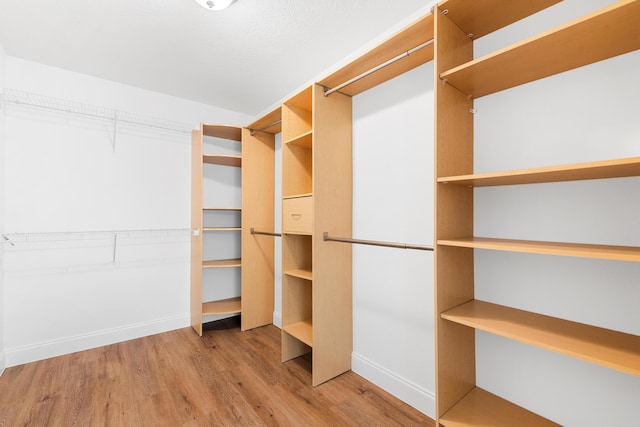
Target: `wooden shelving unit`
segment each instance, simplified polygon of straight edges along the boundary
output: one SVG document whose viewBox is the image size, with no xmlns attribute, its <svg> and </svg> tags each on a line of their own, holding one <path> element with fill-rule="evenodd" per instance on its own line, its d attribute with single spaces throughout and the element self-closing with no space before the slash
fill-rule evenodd
<svg viewBox="0 0 640 427">
<path fill-rule="evenodd" d="M 275 134 L 281 133 L 281 107 L 278 107 L 242 129 L 242 209 L 241 256 L 244 264 L 241 272 L 242 294 L 242 331 L 273 323 L 274 310 L 274 237 L 250 234 L 251 228 L 262 231 L 272 231 L 274 227 L 274 214 L 275 146 Z"/>
<path fill-rule="evenodd" d="M 203 301 L 203 286 L 213 286 L 203 282 L 203 269 L 241 268 L 241 259 L 237 258 L 229 259 L 203 259 L 203 233 L 210 233 L 234 231 L 240 231 L 241 227 L 217 226 L 203 226 L 205 212 L 242 212 L 241 208 L 235 207 L 212 207 L 203 205 L 204 194 L 203 177 L 204 170 L 203 165 L 213 165 L 227 167 L 242 167 L 242 156 L 238 155 L 204 153 L 204 136 L 224 139 L 236 142 L 241 142 L 241 128 L 234 126 L 201 124 L 199 131 L 194 131 L 192 135 L 192 210 L 191 265 L 191 286 L 190 299 L 192 328 L 201 336 L 203 316 L 214 315 L 226 315 L 242 312 L 242 304 L 240 296 L 218 300 L 208 301 Z"/>
<path fill-rule="evenodd" d="M 451 427 L 472 425 L 521 426 L 558 425 L 475 386 L 475 330 L 481 330 L 634 375 L 640 375 L 640 337 L 636 336 L 477 300 L 474 296 L 474 249 L 482 249 L 640 262 L 640 248 L 565 242 L 547 242 L 473 237 L 474 187 L 517 185 L 640 176 L 640 158 L 613 159 L 586 163 L 476 174 L 473 169 L 473 99 L 636 50 L 640 48 L 640 0 L 624 0 L 546 32 L 473 60 L 473 40 L 556 3 L 552 1 L 511 2 L 504 0 L 445 0 L 434 9 L 436 82 L 436 252 L 436 414 L 439 425 Z"/>
<path fill-rule="evenodd" d="M 351 166 L 351 97 L 338 93 L 324 97 L 322 85 L 313 85 L 285 101 L 282 106 L 283 221 L 282 338 L 282 362 L 312 352 L 312 384 L 316 386 L 350 369 L 352 345 L 351 290 L 351 246 L 337 245 L 323 241 L 322 232 L 329 231 L 346 236 L 351 236 Z"/>
</svg>

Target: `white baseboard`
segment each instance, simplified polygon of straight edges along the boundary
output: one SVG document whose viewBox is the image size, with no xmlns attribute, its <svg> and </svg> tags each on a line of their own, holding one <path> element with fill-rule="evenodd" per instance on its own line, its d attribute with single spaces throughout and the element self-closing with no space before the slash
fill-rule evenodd
<svg viewBox="0 0 640 427">
<path fill-rule="evenodd" d="M 6 367 L 14 366 L 89 349 L 156 334 L 189 326 L 191 321 L 189 315 L 181 315 L 156 320 L 109 329 L 33 344 L 26 346 L 5 349 Z"/>
<path fill-rule="evenodd" d="M 6 367 L 6 356 L 4 351 L 0 351 L 0 375 L 1 377 Z"/>
<path fill-rule="evenodd" d="M 435 396 L 434 392 L 428 390 L 396 374 L 358 354 L 352 352 L 352 371 L 363 377 L 431 418 L 435 418 Z"/>
<path fill-rule="evenodd" d="M 273 315 L 273 324 L 279 328 L 281 329 L 282 327 L 282 314 L 278 312 L 274 312 Z"/>
</svg>

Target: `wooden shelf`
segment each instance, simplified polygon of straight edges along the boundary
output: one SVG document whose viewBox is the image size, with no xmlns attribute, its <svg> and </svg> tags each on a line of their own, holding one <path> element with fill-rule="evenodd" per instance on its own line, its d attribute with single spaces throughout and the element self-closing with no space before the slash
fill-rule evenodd
<svg viewBox="0 0 640 427">
<path fill-rule="evenodd" d="M 312 271 L 308 270 L 298 269 L 294 269 L 292 270 L 288 270 L 283 273 L 290 276 L 296 277 L 307 280 L 312 281 Z"/>
<path fill-rule="evenodd" d="M 240 231 L 243 229 L 240 227 L 203 227 L 202 231 Z"/>
<path fill-rule="evenodd" d="M 284 105 L 311 112 L 313 108 L 313 94 L 311 85 L 297 94 L 288 99 L 283 102 Z"/>
<path fill-rule="evenodd" d="M 283 143 L 287 144 L 296 145 L 305 148 L 312 149 L 312 141 L 313 131 L 309 129 L 309 131 L 288 140 Z"/>
<path fill-rule="evenodd" d="M 207 154 L 203 154 L 203 162 L 209 164 L 221 165 L 226 166 L 241 167 L 241 156 L 231 155 Z"/>
<path fill-rule="evenodd" d="M 441 78 L 467 95 L 477 98 L 546 77 L 636 50 L 640 48 L 640 32 L 637 27 L 640 20 L 640 2 L 633 0 L 624 0 L 561 26 L 439 74 Z"/>
<path fill-rule="evenodd" d="M 313 193 L 303 193 L 299 194 L 295 194 L 286 196 L 283 196 L 283 199 L 291 199 L 296 198 L 309 197 L 313 195 Z"/>
<path fill-rule="evenodd" d="M 241 297 L 236 297 L 232 298 L 215 301 L 207 302 L 202 304 L 202 315 L 217 315 L 239 313 L 241 312 Z"/>
<path fill-rule="evenodd" d="M 276 134 L 280 133 L 282 129 L 281 123 L 282 115 L 282 108 L 279 104 L 275 109 L 266 114 L 252 123 L 246 126 L 247 129 L 254 130 L 260 130 L 267 133 Z"/>
<path fill-rule="evenodd" d="M 586 244 L 521 240 L 500 239 L 494 238 L 471 237 L 462 239 L 441 239 L 437 241 L 438 245 L 468 248 L 497 250 L 517 252 L 533 253 L 579 257 L 640 262 L 640 247 Z"/>
<path fill-rule="evenodd" d="M 615 331 L 498 305 L 476 300 L 474 300 L 440 314 L 442 318 L 460 324 L 552 351 L 640 377 L 640 336 Z"/>
<path fill-rule="evenodd" d="M 238 207 L 203 207 L 203 210 L 212 211 L 241 211 L 242 209 Z"/>
<path fill-rule="evenodd" d="M 324 87 L 332 88 L 342 84 L 376 67 L 381 64 L 418 46 L 433 38 L 433 15 L 429 13 L 390 37 L 368 52 L 336 71 L 319 82 Z M 354 96 L 423 64 L 433 60 L 433 46 L 428 46 L 353 83 L 341 89 L 340 92 L 350 96 Z"/>
<path fill-rule="evenodd" d="M 241 259 L 231 259 L 215 260 L 203 261 L 202 268 L 220 268 L 237 267 L 241 267 Z"/>
<path fill-rule="evenodd" d="M 550 427 L 559 425 L 482 389 L 475 387 L 459 402 L 440 418 L 440 424 L 446 427 L 466 427 L 474 425 L 481 426 L 510 427 L 514 426 L 523 427 Z"/>
<path fill-rule="evenodd" d="M 218 138 L 231 140 L 241 142 L 241 136 L 242 128 L 238 126 L 225 125 L 213 124 L 202 124 L 202 134 L 206 136 L 214 137 Z"/>
<path fill-rule="evenodd" d="M 640 176 L 640 157 L 629 158 L 547 167 L 526 169 L 492 173 L 475 174 L 438 178 L 437 182 L 475 187 L 510 185 L 529 184 L 583 180 Z"/>
<path fill-rule="evenodd" d="M 561 0 L 529 0 L 525 2 L 496 0 L 447 0 L 438 5 L 441 11 L 447 10 L 447 17 L 453 21 L 466 34 L 472 34 L 474 40 L 506 26 L 528 16 L 560 2 Z"/>
<path fill-rule="evenodd" d="M 312 325 L 310 321 L 301 321 L 284 327 L 283 330 L 290 335 L 309 346 L 313 348 L 313 329 Z"/>
</svg>

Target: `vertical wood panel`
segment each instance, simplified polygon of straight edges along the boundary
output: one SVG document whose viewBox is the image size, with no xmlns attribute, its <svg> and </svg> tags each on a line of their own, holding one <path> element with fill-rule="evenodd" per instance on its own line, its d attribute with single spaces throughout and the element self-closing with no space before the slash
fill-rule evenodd
<svg viewBox="0 0 640 427">
<path fill-rule="evenodd" d="M 352 348 L 352 249 L 350 244 L 323 241 L 323 231 L 337 236 L 352 237 L 352 98 L 336 92 L 325 98 L 322 86 L 315 85 L 313 118 L 314 130 L 314 146 L 313 171 L 314 183 L 313 272 L 313 324 L 314 330 L 313 385 L 317 385 L 350 369 Z"/>
<path fill-rule="evenodd" d="M 265 231 L 272 231 L 274 226 L 274 180 L 275 166 L 274 152 L 275 138 L 273 134 L 261 132 L 252 135 L 248 129 L 242 129 L 242 239 L 241 243 L 242 259 L 241 275 L 242 301 L 242 331 L 272 323 L 274 304 L 274 237 L 250 234 L 250 228 Z"/>
<path fill-rule="evenodd" d="M 448 322 L 440 318 L 440 313 L 473 298 L 473 251 L 436 246 L 435 257 L 436 284 L 435 288 L 436 360 L 436 415 L 438 419 L 452 406 L 475 386 L 475 350 L 474 331 Z M 436 8 L 434 13 L 435 29 L 435 59 L 436 137 L 435 158 L 436 179 L 442 176 L 473 173 L 473 118 L 470 110 L 474 105 L 465 95 L 440 80 L 439 76 L 443 71 L 472 59 L 473 53 L 472 41 L 449 18 Z M 436 241 L 447 236 L 473 235 L 473 190 L 465 187 L 456 187 L 437 182 L 435 191 L 436 199 L 435 233 Z"/>
<path fill-rule="evenodd" d="M 191 255 L 190 298 L 191 325 L 198 335 L 202 336 L 202 210 L 203 206 L 202 197 L 202 179 L 203 165 L 202 161 L 203 147 L 202 127 L 199 131 L 192 131 L 191 181 Z M 197 229 L 197 233 L 193 232 Z"/>
</svg>

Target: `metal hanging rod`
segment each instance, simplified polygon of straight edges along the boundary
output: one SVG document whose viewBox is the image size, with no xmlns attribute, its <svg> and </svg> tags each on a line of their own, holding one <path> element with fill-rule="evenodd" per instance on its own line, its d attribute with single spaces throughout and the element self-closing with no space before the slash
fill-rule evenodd
<svg viewBox="0 0 640 427">
<path fill-rule="evenodd" d="M 397 243 L 377 241 L 356 239 L 347 238 L 331 237 L 328 234 L 328 232 L 323 232 L 323 241 L 331 241 L 347 243 L 370 245 L 396 248 L 407 249 L 423 250 L 428 251 L 434 251 L 433 247 L 426 246 L 422 245 L 418 245 Z"/>
<path fill-rule="evenodd" d="M 281 233 L 266 232 L 262 231 L 256 231 L 253 227 L 249 229 L 251 234 L 266 235 L 270 236 L 281 237 Z"/>
<path fill-rule="evenodd" d="M 258 129 L 250 129 L 250 134 L 253 135 L 256 133 L 258 133 L 270 128 L 271 127 L 281 123 L 283 121 L 280 119 Z"/>
<path fill-rule="evenodd" d="M 434 38 L 427 41 L 405 52 L 400 54 L 369 70 L 364 72 L 357 76 L 331 89 L 324 90 L 324 96 L 327 96 L 334 92 L 338 91 L 343 88 L 365 77 L 378 71 L 383 68 L 396 62 L 434 43 Z"/>
</svg>

